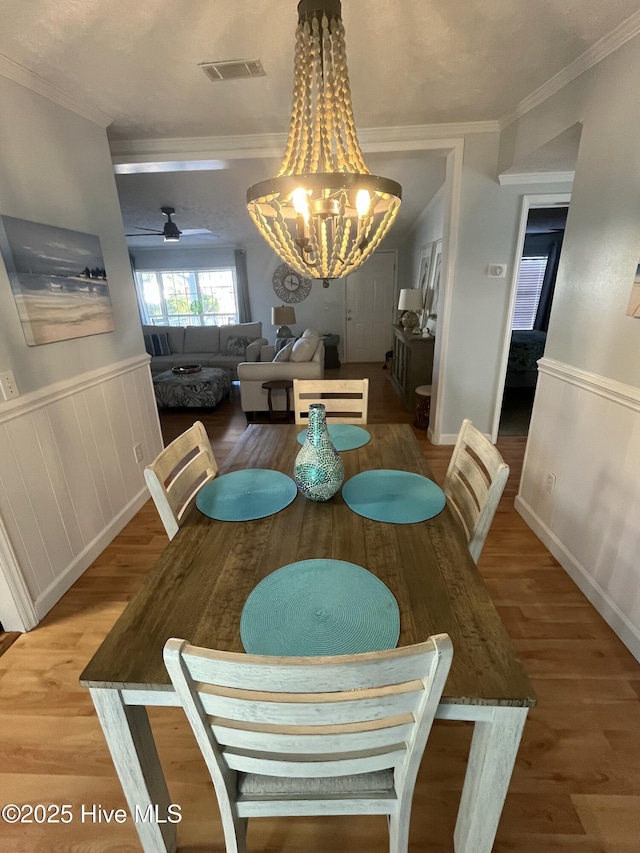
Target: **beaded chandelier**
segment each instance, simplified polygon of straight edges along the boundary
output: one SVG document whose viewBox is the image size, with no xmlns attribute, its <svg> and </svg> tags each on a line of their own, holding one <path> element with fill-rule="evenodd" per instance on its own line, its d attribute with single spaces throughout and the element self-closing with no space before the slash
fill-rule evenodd
<svg viewBox="0 0 640 853">
<path fill-rule="evenodd" d="M 340 0 L 301 0 L 298 5 L 298 20 L 294 66 L 294 91 L 289 133 L 283 162 L 278 176 L 252 186 L 247 192 L 247 206 L 252 219 L 268 243 L 281 258 L 303 276 L 327 281 L 348 275 L 358 269 L 376 249 L 394 222 L 401 203 L 401 187 L 396 181 L 369 174 L 356 135 L 347 68 Z"/>
</svg>

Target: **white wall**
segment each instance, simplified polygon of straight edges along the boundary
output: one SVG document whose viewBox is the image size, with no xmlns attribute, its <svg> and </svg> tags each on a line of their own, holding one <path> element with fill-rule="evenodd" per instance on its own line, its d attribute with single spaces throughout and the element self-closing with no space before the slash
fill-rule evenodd
<svg viewBox="0 0 640 853">
<path fill-rule="evenodd" d="M 638 658 L 640 654 L 640 356 L 640 321 L 624 316 L 640 251 L 640 146 L 637 130 L 640 125 L 640 37 L 636 37 L 510 128 L 504 142 L 510 156 L 524 150 L 533 136 L 556 135 L 562 116 L 567 125 L 581 119 L 583 129 L 541 375 L 538 384 L 517 507 Z M 556 473 L 557 481 L 553 494 L 544 489 L 548 472 Z"/>
<path fill-rule="evenodd" d="M 444 231 L 445 203 L 443 187 L 441 188 L 423 210 L 411 231 L 400 247 L 398 255 L 398 289 L 415 287 L 417 283 L 420 264 L 421 252 L 423 247 L 443 237 Z"/>
<path fill-rule="evenodd" d="M 447 349 L 446 374 L 438 399 L 442 419 L 441 442 L 453 443 L 464 418 L 468 416 L 483 433 L 490 434 L 498 389 L 503 345 L 509 329 L 510 274 L 516 261 L 517 232 L 523 194 L 570 192 L 570 185 L 565 183 L 532 184 L 500 187 L 498 180 L 499 133 L 469 134 L 465 140 L 458 242 Z M 508 276 L 502 279 L 489 278 L 487 272 L 489 264 L 507 264 Z"/>
<path fill-rule="evenodd" d="M 115 332 L 27 348 L 4 264 L 0 262 L 0 369 L 12 368 L 20 391 L 26 393 L 86 370 L 91 370 L 144 351 L 140 328 L 130 322 L 131 313 L 138 313 L 106 134 L 103 129 L 6 78 L 0 77 L 0 210 L 1 214 L 99 235 L 109 280 L 116 327 Z"/>
<path fill-rule="evenodd" d="M 0 210 L 2 214 L 99 235 L 107 269 L 116 327 L 115 332 L 32 347 L 26 344 L 4 264 L 0 262 L 0 369 L 12 369 L 22 396 L 10 402 L 0 402 L 0 556 L 1 588 L 9 586 L 14 596 L 0 598 L 0 620 L 8 630 L 33 626 L 147 498 L 141 467 L 133 465 L 132 442 L 142 443 L 145 463 L 158 452 L 161 442 L 126 245 L 105 129 L 0 76 Z M 134 398 L 123 403 L 129 392 Z"/>
</svg>

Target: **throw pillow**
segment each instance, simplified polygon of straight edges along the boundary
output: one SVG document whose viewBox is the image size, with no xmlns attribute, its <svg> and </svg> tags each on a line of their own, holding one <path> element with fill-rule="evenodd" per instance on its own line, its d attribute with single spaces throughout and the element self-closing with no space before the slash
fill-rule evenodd
<svg viewBox="0 0 640 853">
<path fill-rule="evenodd" d="M 292 349 L 290 361 L 294 362 L 307 362 L 311 360 L 319 344 L 320 337 L 317 332 L 308 329 L 303 333 L 302 337 L 295 342 Z"/>
<path fill-rule="evenodd" d="M 246 337 L 236 337 L 232 336 L 228 338 L 226 348 L 222 354 L 226 355 L 241 356 L 245 356 L 248 345 L 252 342 L 253 339 Z"/>
<path fill-rule="evenodd" d="M 169 343 L 168 333 L 151 333 L 143 335 L 146 352 L 152 356 L 163 356 L 170 355 L 171 351 Z"/>
<path fill-rule="evenodd" d="M 292 340 L 284 346 L 274 357 L 273 362 L 286 362 L 290 361 L 292 350 L 295 342 L 296 341 Z"/>
</svg>

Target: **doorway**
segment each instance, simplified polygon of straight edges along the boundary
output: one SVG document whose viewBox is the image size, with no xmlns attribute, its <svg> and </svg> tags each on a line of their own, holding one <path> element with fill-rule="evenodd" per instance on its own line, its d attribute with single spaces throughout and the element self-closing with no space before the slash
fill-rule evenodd
<svg viewBox="0 0 640 853">
<path fill-rule="evenodd" d="M 358 270 L 347 277 L 346 281 L 345 362 L 374 362 L 385 363 L 385 353 L 391 349 L 395 286 L 396 252 L 379 252 L 372 255 L 368 261 Z"/>
<path fill-rule="evenodd" d="M 517 266 L 515 271 L 510 316 L 511 320 L 505 342 L 506 356 L 503 373 L 503 390 L 497 412 L 496 434 L 502 436 L 522 436 L 528 434 L 537 381 L 537 361 L 543 357 L 569 202 L 569 196 L 524 197 Z"/>
</svg>

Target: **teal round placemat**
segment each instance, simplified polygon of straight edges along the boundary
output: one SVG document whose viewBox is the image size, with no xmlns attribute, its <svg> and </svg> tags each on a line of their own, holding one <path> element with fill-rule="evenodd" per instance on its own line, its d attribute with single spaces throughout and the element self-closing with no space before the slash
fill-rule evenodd
<svg viewBox="0 0 640 853">
<path fill-rule="evenodd" d="M 293 501 L 297 494 L 297 487 L 292 479 L 281 472 L 267 469 L 245 469 L 220 476 L 204 485 L 198 493 L 196 499 L 196 505 L 203 514 L 215 519 L 225 521 L 242 521 L 258 519 L 277 513 Z"/>
<path fill-rule="evenodd" d="M 345 424 L 329 424 L 328 427 L 329 436 L 335 448 L 339 452 L 356 449 L 365 445 L 370 441 L 371 435 L 367 430 L 355 425 Z M 303 445 L 306 439 L 307 431 L 305 430 L 298 434 L 297 439 L 298 443 Z"/>
<path fill-rule="evenodd" d="M 242 611 L 240 623 L 240 636 L 246 652 L 252 654 L 291 656 L 314 656 L 352 654 L 394 648 L 398 642 L 400 630 L 399 608 L 394 596 L 383 582 L 360 566 L 339 560 L 313 559 L 287 565 L 275 571 L 260 582 L 249 595 Z"/>
<path fill-rule="evenodd" d="M 369 519 L 397 524 L 415 523 L 432 518 L 443 510 L 446 502 L 444 492 L 432 481 L 420 475 L 410 472 L 386 469 L 377 469 L 363 472 L 349 479 L 342 488 L 343 499 L 354 512 Z"/>
</svg>

